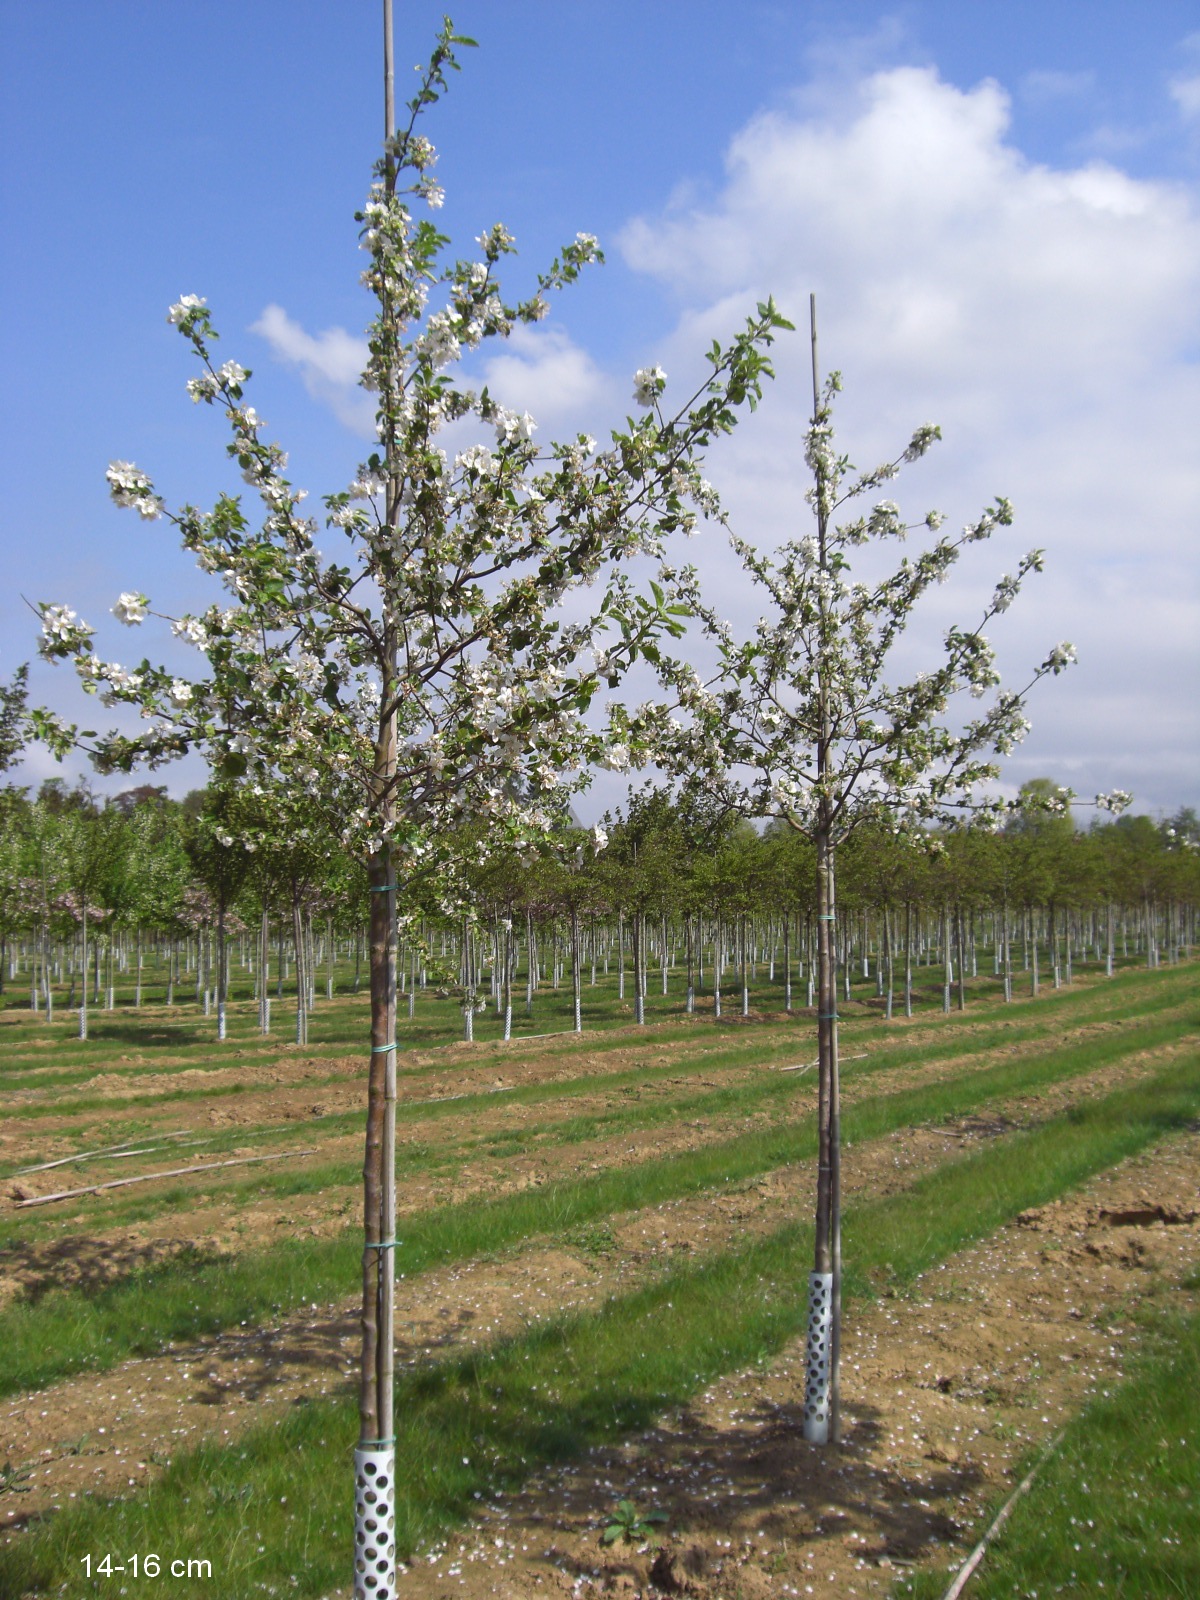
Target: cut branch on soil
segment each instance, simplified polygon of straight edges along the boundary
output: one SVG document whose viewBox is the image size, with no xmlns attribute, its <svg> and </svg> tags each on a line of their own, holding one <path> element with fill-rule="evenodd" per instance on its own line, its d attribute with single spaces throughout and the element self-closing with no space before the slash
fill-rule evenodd
<svg viewBox="0 0 1200 1600">
<path fill-rule="evenodd" d="M 129 1177 L 17 1201 L 17 1208 L 25 1208 L 153 1180 L 196 1173 L 221 1168 L 263 1162 L 276 1161 L 318 1153 L 314 1148 L 272 1154 L 201 1163 L 175 1169 Z"/>
</svg>

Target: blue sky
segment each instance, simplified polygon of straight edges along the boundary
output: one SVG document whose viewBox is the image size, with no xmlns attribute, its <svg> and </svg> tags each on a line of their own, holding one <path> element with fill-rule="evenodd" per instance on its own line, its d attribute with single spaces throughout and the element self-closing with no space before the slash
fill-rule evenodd
<svg viewBox="0 0 1200 1600">
<path fill-rule="evenodd" d="M 1013 681 L 1062 637 L 1078 644 L 1081 665 L 1037 692 L 1031 736 L 1005 770 L 1009 786 L 1047 772 L 1081 791 L 1123 786 L 1150 812 L 1200 802 L 1197 508 L 1200 504 L 1200 13 L 1190 4 L 967 3 L 529 3 L 474 0 L 451 10 L 457 27 L 480 41 L 428 123 L 448 201 L 439 218 L 467 252 L 479 228 L 502 219 L 519 240 L 518 278 L 581 229 L 599 235 L 609 263 L 556 303 L 551 323 L 486 374 L 542 423 L 540 438 L 621 418 L 633 368 L 658 360 L 682 382 L 702 348 L 771 291 L 797 320 L 818 292 L 824 361 L 845 374 L 839 426 L 855 460 L 871 462 L 927 419 L 941 424 L 946 442 L 894 491 L 907 511 L 938 505 L 958 524 L 999 492 L 1015 500 L 1018 526 L 978 553 L 934 600 L 910 647 L 917 665 L 1032 544 L 1047 548 L 1047 568 L 995 634 Z M 106 655 L 152 648 L 106 616 L 119 591 L 142 588 L 169 612 L 211 599 L 165 528 L 109 506 L 102 474 L 114 456 L 137 461 L 171 502 L 203 502 L 228 481 L 219 418 L 187 401 L 188 352 L 164 314 L 182 292 L 205 295 L 224 334 L 221 352 L 255 369 L 252 397 L 313 497 L 346 484 L 366 447 L 346 356 L 368 317 L 353 220 L 382 131 L 379 0 L 208 1 L 0 3 L 5 165 L 0 185 L 4 429 L 0 674 L 34 653 L 35 625 L 21 598 L 67 601 L 102 630 Z M 712 467 L 740 532 L 764 542 L 791 534 L 802 511 L 798 445 L 808 405 L 800 339 L 779 352 L 779 383 Z M 396 1 L 399 94 L 426 55 L 444 6 Z M 37 696 L 70 712 L 80 703 L 66 670 L 36 668 Z M 727 558 L 709 545 L 687 553 L 728 589 L 741 621 Z M 199 780 L 190 762 L 161 776 L 178 792 Z M 39 752 L 25 778 L 56 770 Z"/>
</svg>

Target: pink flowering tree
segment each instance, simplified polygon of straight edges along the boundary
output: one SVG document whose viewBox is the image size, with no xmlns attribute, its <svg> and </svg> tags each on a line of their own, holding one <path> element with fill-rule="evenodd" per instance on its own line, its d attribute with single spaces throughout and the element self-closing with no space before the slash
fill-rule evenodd
<svg viewBox="0 0 1200 1600">
<path fill-rule="evenodd" d="M 595 238 L 578 234 L 523 296 L 508 298 L 499 277 L 514 240 L 500 223 L 481 233 L 474 255 L 455 259 L 434 221 L 413 208 L 441 206 L 434 148 L 416 125 L 445 87 L 460 40 L 447 21 L 402 124 L 392 112 L 390 47 L 385 150 L 360 218 L 366 284 L 377 301 L 363 383 L 377 398 L 377 444 L 349 487 L 326 497 L 323 535 L 248 397 L 249 371 L 213 353 L 218 334 L 205 301 L 185 294 L 169 313 L 199 364 L 187 387 L 193 400 L 222 409 L 232 431 L 228 449 L 260 510 L 241 493 L 222 494 L 211 510 L 167 507 L 144 470 L 122 461 L 107 470 L 113 500 L 149 520 L 168 520 L 225 596 L 198 614 L 164 620 L 198 652 L 199 670 L 189 676 L 145 659 L 132 666 L 102 658 L 89 628 L 64 604 L 42 604 L 42 654 L 72 661 L 86 689 L 140 714 L 140 729 L 87 738 L 46 710 L 32 714 L 38 733 L 60 752 L 83 742 L 101 771 L 126 770 L 201 749 L 222 776 L 283 786 L 324 818 L 369 871 L 372 1016 L 367 1128 L 360 1449 L 391 1448 L 396 891 L 444 870 L 456 837 L 474 837 L 478 853 L 545 833 L 613 739 L 584 721 L 602 675 L 593 653 L 608 628 L 602 673 L 613 682 L 637 656 L 657 658 L 659 637 L 681 629 L 677 606 L 636 592 L 621 565 L 697 519 L 700 451 L 756 400 L 770 368 L 765 351 L 784 321 L 768 301 L 728 346 L 711 348 L 707 373 L 694 392 L 668 407 L 662 369 L 647 366 L 635 376 L 636 413 L 603 449 L 586 434 L 541 448 L 534 422 L 454 377 L 463 356 L 548 313 L 549 297 L 601 258 Z M 125 593 L 113 608 L 119 622 L 137 627 L 155 613 L 146 594 Z M 589 617 L 567 621 L 560 602 L 579 586 L 596 584 L 598 601 Z M 454 423 L 482 434 L 451 455 L 438 439 Z"/>
</svg>

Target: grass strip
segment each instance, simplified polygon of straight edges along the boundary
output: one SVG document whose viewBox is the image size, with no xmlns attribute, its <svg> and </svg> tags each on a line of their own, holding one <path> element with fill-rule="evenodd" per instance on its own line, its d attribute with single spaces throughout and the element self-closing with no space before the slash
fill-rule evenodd
<svg viewBox="0 0 1200 1600">
<path fill-rule="evenodd" d="M 649 1287 L 609 1301 L 598 1313 L 570 1315 L 481 1351 L 409 1374 L 397 1387 L 398 1543 L 402 1557 L 471 1514 L 479 1495 L 518 1483 L 539 1466 L 569 1459 L 646 1427 L 664 1410 L 684 1403 L 717 1375 L 772 1357 L 804 1327 L 803 1283 L 810 1252 L 809 1230 L 789 1225 L 741 1250 L 669 1272 Z M 240 1600 L 276 1586 L 299 1595 L 318 1595 L 346 1581 L 350 1536 L 348 1464 L 354 1437 L 354 1405 L 347 1393 L 291 1410 L 276 1426 L 256 1428 L 230 1447 L 206 1446 L 175 1461 L 160 1480 L 135 1497 L 63 1510 L 0 1552 L 0 1600 L 47 1592 L 68 1580 L 79 1595 L 112 1594 L 108 1580 L 80 1577 L 81 1556 L 103 1549 L 199 1555 L 213 1562 L 213 1581 L 226 1600 Z M 846 1219 L 847 1297 L 869 1293 L 873 1269 L 883 1264 L 893 1278 L 908 1282 L 956 1250 L 983 1237 L 1024 1208 L 1045 1203 L 1152 1143 L 1187 1127 L 1200 1110 L 1200 1088 L 1192 1062 L 1179 1062 L 1138 1085 L 1059 1117 L 922 1178 L 907 1190 L 852 1210 Z"/>
<path fill-rule="evenodd" d="M 1107 1596 L 1117 1600 L 1179 1600 L 1200 1595 L 1200 1433 L 1195 1406 L 1180 1400 L 1200 1392 L 1200 1311 L 1195 1298 L 1200 1276 L 1187 1282 L 1188 1304 L 1139 1316 L 1143 1341 L 1129 1375 L 1113 1390 L 1093 1399 L 1069 1424 L 1062 1445 L 1042 1470 L 1029 1495 L 1021 1500 L 969 1584 L 972 1600 L 1009 1600 L 1015 1595 Z M 904 1577 L 893 1590 L 899 1600 L 942 1600 L 951 1574 L 940 1568 Z"/>
<path fill-rule="evenodd" d="M 131 1355 L 155 1353 L 171 1342 L 193 1340 L 240 1323 L 260 1322 L 302 1303 L 342 1295 L 360 1270 L 361 1235 L 355 1226 L 331 1240 L 292 1242 L 229 1260 L 193 1252 L 98 1291 L 53 1290 L 34 1301 L 19 1301 L 0 1314 L 0 1344 L 6 1351 L 0 1395 L 38 1388 L 81 1370 L 105 1370 Z M 613 1214 L 631 1211 L 746 1179 L 815 1155 L 815 1127 L 809 1120 L 757 1130 L 692 1151 L 484 1202 L 469 1200 L 402 1221 L 404 1274 L 411 1277 L 438 1265 L 488 1255 Z M 1070 1050 L 1007 1061 L 964 1078 L 868 1099 L 846 1107 L 842 1132 L 847 1146 L 929 1120 L 966 1115 L 983 1104 L 1101 1069 L 1131 1051 L 1167 1047 L 1186 1031 L 1187 1019 L 1149 1029 L 1102 1035 Z M 791 1080 L 771 1078 L 772 1093 L 796 1094 Z M 309 1172 L 291 1180 L 291 1193 L 319 1176 Z"/>
</svg>

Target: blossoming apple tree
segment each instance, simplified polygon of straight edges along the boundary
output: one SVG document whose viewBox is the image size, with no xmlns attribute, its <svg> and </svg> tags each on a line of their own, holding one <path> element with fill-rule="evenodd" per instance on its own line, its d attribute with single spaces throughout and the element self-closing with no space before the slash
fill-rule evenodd
<svg viewBox="0 0 1200 1600">
<path fill-rule="evenodd" d="M 64 604 L 42 604 L 42 654 L 72 660 L 84 686 L 108 705 L 134 708 L 144 726 L 90 737 L 45 710 L 33 714 L 37 732 L 60 752 L 82 743 L 102 771 L 158 765 L 191 749 L 203 750 L 219 773 L 255 785 L 282 784 L 337 826 L 343 844 L 367 864 L 370 885 L 371 1051 L 368 1084 L 360 1447 L 391 1446 L 395 1052 L 395 903 L 397 886 L 441 871 L 464 821 L 485 822 L 490 844 L 543 834 L 610 741 L 583 720 L 601 676 L 588 654 L 603 629 L 612 629 L 603 674 L 613 680 L 638 656 L 656 659 L 662 633 L 679 633 L 679 613 L 660 589 L 643 597 L 620 566 L 696 519 L 700 451 L 755 402 L 770 371 L 766 350 L 784 320 L 767 301 L 726 348 L 712 347 L 705 379 L 680 407 L 664 409 L 665 373 L 647 366 L 635 378 L 637 412 L 603 450 L 585 433 L 543 449 L 534 442 L 535 422 L 451 376 L 455 364 L 487 342 L 546 316 L 550 296 L 602 257 L 593 236 L 581 234 L 563 249 L 526 298 L 506 299 L 499 270 L 515 243 L 500 223 L 483 231 L 472 259 L 450 259 L 449 241 L 415 205 L 441 206 L 434 148 L 416 124 L 444 89 L 460 39 L 446 21 L 403 126 L 392 111 L 390 41 L 385 4 L 387 143 L 360 220 L 366 284 L 377 300 L 363 384 L 377 396 L 377 444 L 348 489 L 325 498 L 325 527 L 344 549 L 331 556 L 247 394 L 248 370 L 213 353 L 218 335 L 205 300 L 184 294 L 169 313 L 199 363 L 187 386 L 193 401 L 222 408 L 232 431 L 227 449 L 262 508 L 256 521 L 242 493 L 222 493 L 211 510 L 169 509 L 144 470 L 119 460 L 107 470 L 113 500 L 150 520 L 167 519 L 226 596 L 200 613 L 167 620 L 204 663 L 192 676 L 145 659 L 132 667 L 101 658 L 89 628 Z M 571 590 L 600 581 L 600 601 L 584 620 L 566 621 L 559 603 Z M 119 622 L 137 627 L 153 610 L 146 594 L 125 593 L 113 609 Z M 489 431 L 451 454 L 438 439 L 451 424 Z"/>
<path fill-rule="evenodd" d="M 1000 804 L 974 800 L 976 786 L 999 775 L 991 757 L 1008 752 L 1026 731 L 1023 702 L 1034 682 L 1065 670 L 1076 654 L 1069 643 L 1056 646 L 1020 692 L 1001 690 L 985 626 L 1011 605 L 1028 573 L 1042 569 L 1042 552 L 1032 551 L 999 583 L 975 627 L 948 629 L 941 664 L 898 685 L 884 680 L 886 661 L 930 585 L 944 581 L 965 547 L 1012 523 L 1011 504 L 1001 497 L 976 520 L 871 583 L 851 581 L 850 552 L 873 541 L 904 540 L 911 529 L 891 499 L 857 512 L 853 503 L 871 496 L 941 437 L 937 427 L 922 426 L 895 460 L 859 474 L 835 447 L 831 403 L 841 384 L 837 375 L 818 383 L 815 301 L 812 308 L 814 414 L 805 447 L 813 528 L 772 555 L 733 535 L 730 541 L 751 584 L 764 593 L 769 611 L 742 641 L 706 598 L 694 568 L 666 574 L 716 655 L 718 671 L 706 682 L 688 662 L 661 656 L 657 670 L 688 723 L 678 723 L 666 705 L 631 716 L 627 722 L 634 745 L 747 816 L 778 818 L 815 845 L 818 930 L 819 1157 L 814 1271 L 810 1278 L 809 1355 L 804 1432 L 815 1443 L 838 1437 L 837 1371 L 840 1306 L 839 1093 L 835 932 L 835 858 L 837 846 L 864 824 L 919 827 L 971 807 L 986 813 Z M 948 707 L 962 690 L 980 699 L 997 691 L 977 718 L 947 718 Z M 945 519 L 932 511 L 919 525 L 935 533 Z"/>
</svg>

